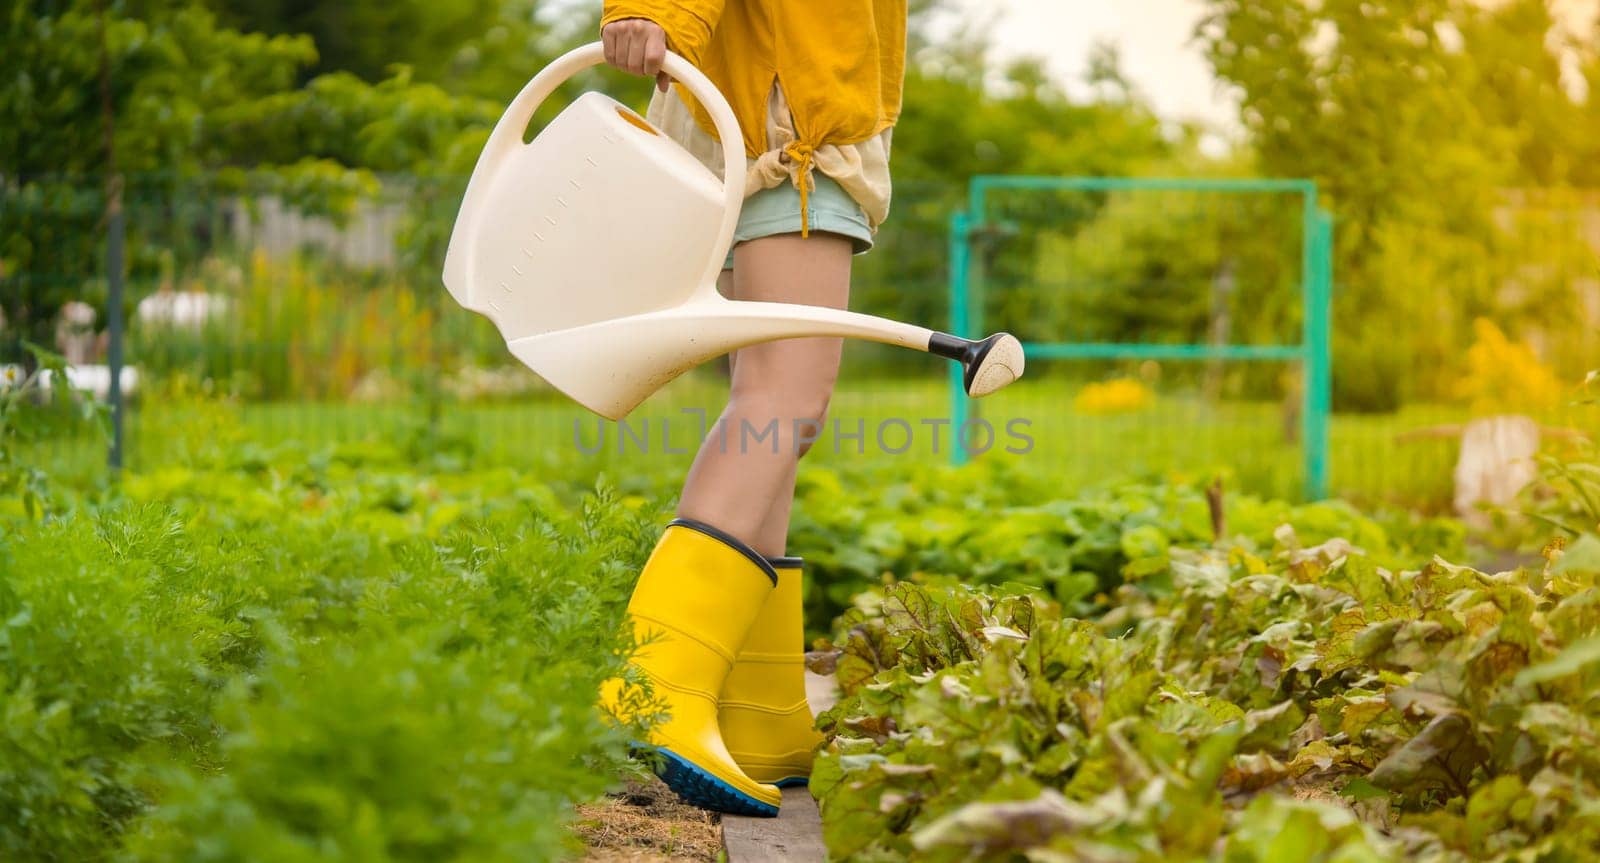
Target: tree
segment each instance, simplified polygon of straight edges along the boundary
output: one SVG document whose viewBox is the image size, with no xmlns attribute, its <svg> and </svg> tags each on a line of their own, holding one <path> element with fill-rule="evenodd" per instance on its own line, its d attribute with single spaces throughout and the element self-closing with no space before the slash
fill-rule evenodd
<svg viewBox="0 0 1600 863">
<path fill-rule="evenodd" d="M 495 22 L 503 5 L 497 0 L 455 0 L 443 3 L 424 0 L 244 0 L 213 0 L 208 4 L 224 23 L 241 31 L 309 37 L 317 47 L 319 56 L 300 71 L 303 82 L 330 72 L 347 72 L 372 84 L 387 78 L 395 64 L 408 65 L 419 80 L 435 82 L 445 78 L 468 44 L 485 33 L 487 22 Z"/>
<path fill-rule="evenodd" d="M 253 34 L 228 27 L 203 2 L 108 2 L 104 14 L 117 170 L 127 176 L 129 276 L 136 287 L 199 257 L 214 242 L 223 207 L 231 196 L 271 193 L 305 209 L 338 214 L 377 189 L 379 171 L 454 177 L 466 173 L 501 104 L 495 100 L 449 94 L 438 85 L 418 82 L 403 63 L 376 84 L 345 71 L 304 79 L 320 57 L 310 36 Z M 6 48 L 0 60 L 0 125 L 0 309 L 12 347 L 23 338 L 47 345 L 57 309 L 71 298 L 103 305 L 104 124 L 98 92 L 100 16 L 93 1 L 49 2 L 16 2 L 2 23 Z M 523 29 L 501 28 L 530 41 L 535 28 L 530 14 Z M 531 2 L 506 3 L 528 12 Z M 492 31 L 493 18 L 479 24 Z"/>
<path fill-rule="evenodd" d="M 1315 178 L 1337 217 L 1336 356 L 1366 377 L 1396 382 L 1368 402 L 1370 407 L 1395 407 L 1404 389 L 1438 392 L 1470 321 L 1494 307 L 1490 251 L 1497 237 L 1492 217 L 1500 189 L 1517 176 L 1518 137 L 1479 108 L 1477 57 L 1460 46 L 1463 24 L 1471 19 L 1468 5 L 1456 0 L 1248 0 L 1213 0 L 1198 35 L 1219 77 L 1239 89 L 1243 121 L 1264 173 Z"/>
<path fill-rule="evenodd" d="M 6 50 L 0 57 L 0 76 L 12 83 L 0 90 L 0 190 L 8 201 L 0 215 L 0 302 L 12 333 L 46 345 L 57 307 L 70 298 L 85 296 L 88 281 L 99 273 L 105 124 L 100 105 L 100 17 L 90 2 L 52 3 L 14 3 L 4 25 Z M 210 118 L 223 109 L 237 114 L 263 108 L 292 82 L 294 70 L 316 56 L 308 38 L 251 36 L 220 28 L 204 9 L 172 3 L 146 3 L 138 10 L 149 17 L 134 18 L 125 7 L 113 6 L 103 18 L 114 114 L 119 118 L 114 137 L 120 169 L 137 173 L 183 172 L 228 155 L 217 150 Z"/>
<path fill-rule="evenodd" d="M 1576 181 L 1584 149 L 1583 106 L 1573 99 L 1562 79 L 1561 59 L 1553 50 L 1560 29 L 1546 0 L 1510 0 L 1500 5 L 1463 8 L 1459 28 L 1462 53 L 1471 59 L 1467 66 L 1472 77 L 1463 83 L 1470 90 L 1486 124 L 1508 136 L 1508 144 L 1517 161 L 1513 181 L 1520 185 L 1552 186 Z"/>
<path fill-rule="evenodd" d="M 1587 98 L 1580 127 L 1585 132 L 1580 136 L 1583 148 L 1574 168 L 1574 183 L 1589 188 L 1600 188 L 1600 15 L 1594 18 L 1586 39 L 1580 37 L 1578 46 L 1581 56 L 1581 73 Z"/>
</svg>

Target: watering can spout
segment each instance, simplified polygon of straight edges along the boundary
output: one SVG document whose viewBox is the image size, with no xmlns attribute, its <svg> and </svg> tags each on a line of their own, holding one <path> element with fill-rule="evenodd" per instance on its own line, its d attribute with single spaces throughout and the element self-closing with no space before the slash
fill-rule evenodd
<svg viewBox="0 0 1600 863">
<path fill-rule="evenodd" d="M 886 329 L 882 320 L 834 309 L 774 303 L 728 302 L 674 309 L 607 320 L 508 342 L 510 352 L 554 387 L 592 411 L 614 421 L 622 418 L 649 396 L 696 365 L 748 345 L 785 338 L 854 335 L 925 350 L 930 332 L 907 324 Z M 596 350 L 596 345 L 613 345 L 616 350 Z"/>
<path fill-rule="evenodd" d="M 804 305 L 740 301 L 686 307 L 604 321 L 509 342 L 511 352 L 557 389 L 593 412 L 618 421 L 657 390 L 698 364 L 749 345 L 791 338 L 816 337 L 851 337 L 945 355 L 964 364 L 969 394 L 980 396 L 1006 386 L 1023 372 L 1023 351 L 1014 338 L 1003 334 L 981 342 L 969 342 L 910 325 L 836 309 Z M 594 350 L 597 344 L 615 345 L 617 350 Z"/>
</svg>

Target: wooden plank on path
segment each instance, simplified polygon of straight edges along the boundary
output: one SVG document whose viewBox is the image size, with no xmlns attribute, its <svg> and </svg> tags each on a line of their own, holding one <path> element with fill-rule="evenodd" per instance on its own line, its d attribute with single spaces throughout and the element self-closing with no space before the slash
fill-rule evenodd
<svg viewBox="0 0 1600 863">
<path fill-rule="evenodd" d="M 775 818 L 764 818 L 724 815 L 722 821 L 724 846 L 730 863 L 755 863 L 759 861 L 803 861 L 807 863 L 821 863 L 827 859 L 821 835 L 820 814 L 816 803 L 806 788 L 786 788 L 779 816 Z"/>
<path fill-rule="evenodd" d="M 774 819 L 727 815 L 722 817 L 723 839 L 729 863 L 763 863 L 767 861 L 796 861 L 800 863 L 821 863 L 828 858 L 822 838 L 819 808 L 806 788 L 785 788 L 779 816 Z M 807 671 L 806 676 L 807 697 L 814 713 L 832 707 L 836 700 L 836 686 L 833 678 L 820 676 Z"/>
</svg>

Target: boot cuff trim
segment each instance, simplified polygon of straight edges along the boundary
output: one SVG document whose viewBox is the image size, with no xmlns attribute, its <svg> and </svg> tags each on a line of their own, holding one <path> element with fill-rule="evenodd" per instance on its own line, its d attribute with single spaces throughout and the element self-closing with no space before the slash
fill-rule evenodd
<svg viewBox="0 0 1600 863">
<path fill-rule="evenodd" d="M 776 569 L 799 569 L 803 568 L 803 558 L 799 556 L 780 556 L 766 558 L 769 563 Z"/>
<path fill-rule="evenodd" d="M 772 563 L 738 538 L 720 529 L 706 523 L 687 518 L 674 518 L 667 526 L 680 526 L 703 534 L 722 543 L 739 552 L 759 567 L 775 587 L 779 579 Z"/>
</svg>

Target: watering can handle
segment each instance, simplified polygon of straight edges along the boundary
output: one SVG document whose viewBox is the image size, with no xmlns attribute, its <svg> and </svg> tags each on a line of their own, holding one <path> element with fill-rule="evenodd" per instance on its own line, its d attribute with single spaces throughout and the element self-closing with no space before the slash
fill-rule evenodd
<svg viewBox="0 0 1600 863">
<path fill-rule="evenodd" d="M 725 206 L 717 242 L 702 279 L 702 285 L 713 285 L 723 266 L 739 216 L 744 195 L 746 169 L 742 134 L 734 113 L 720 92 L 703 73 L 678 54 L 668 51 L 664 59 L 663 70 L 674 79 L 685 84 L 707 110 L 723 143 Z M 603 43 L 594 42 L 572 50 L 553 61 L 523 87 L 497 123 L 485 147 L 482 161 L 494 158 L 523 144 L 524 133 L 534 114 L 556 88 L 579 72 L 605 62 Z"/>
</svg>

